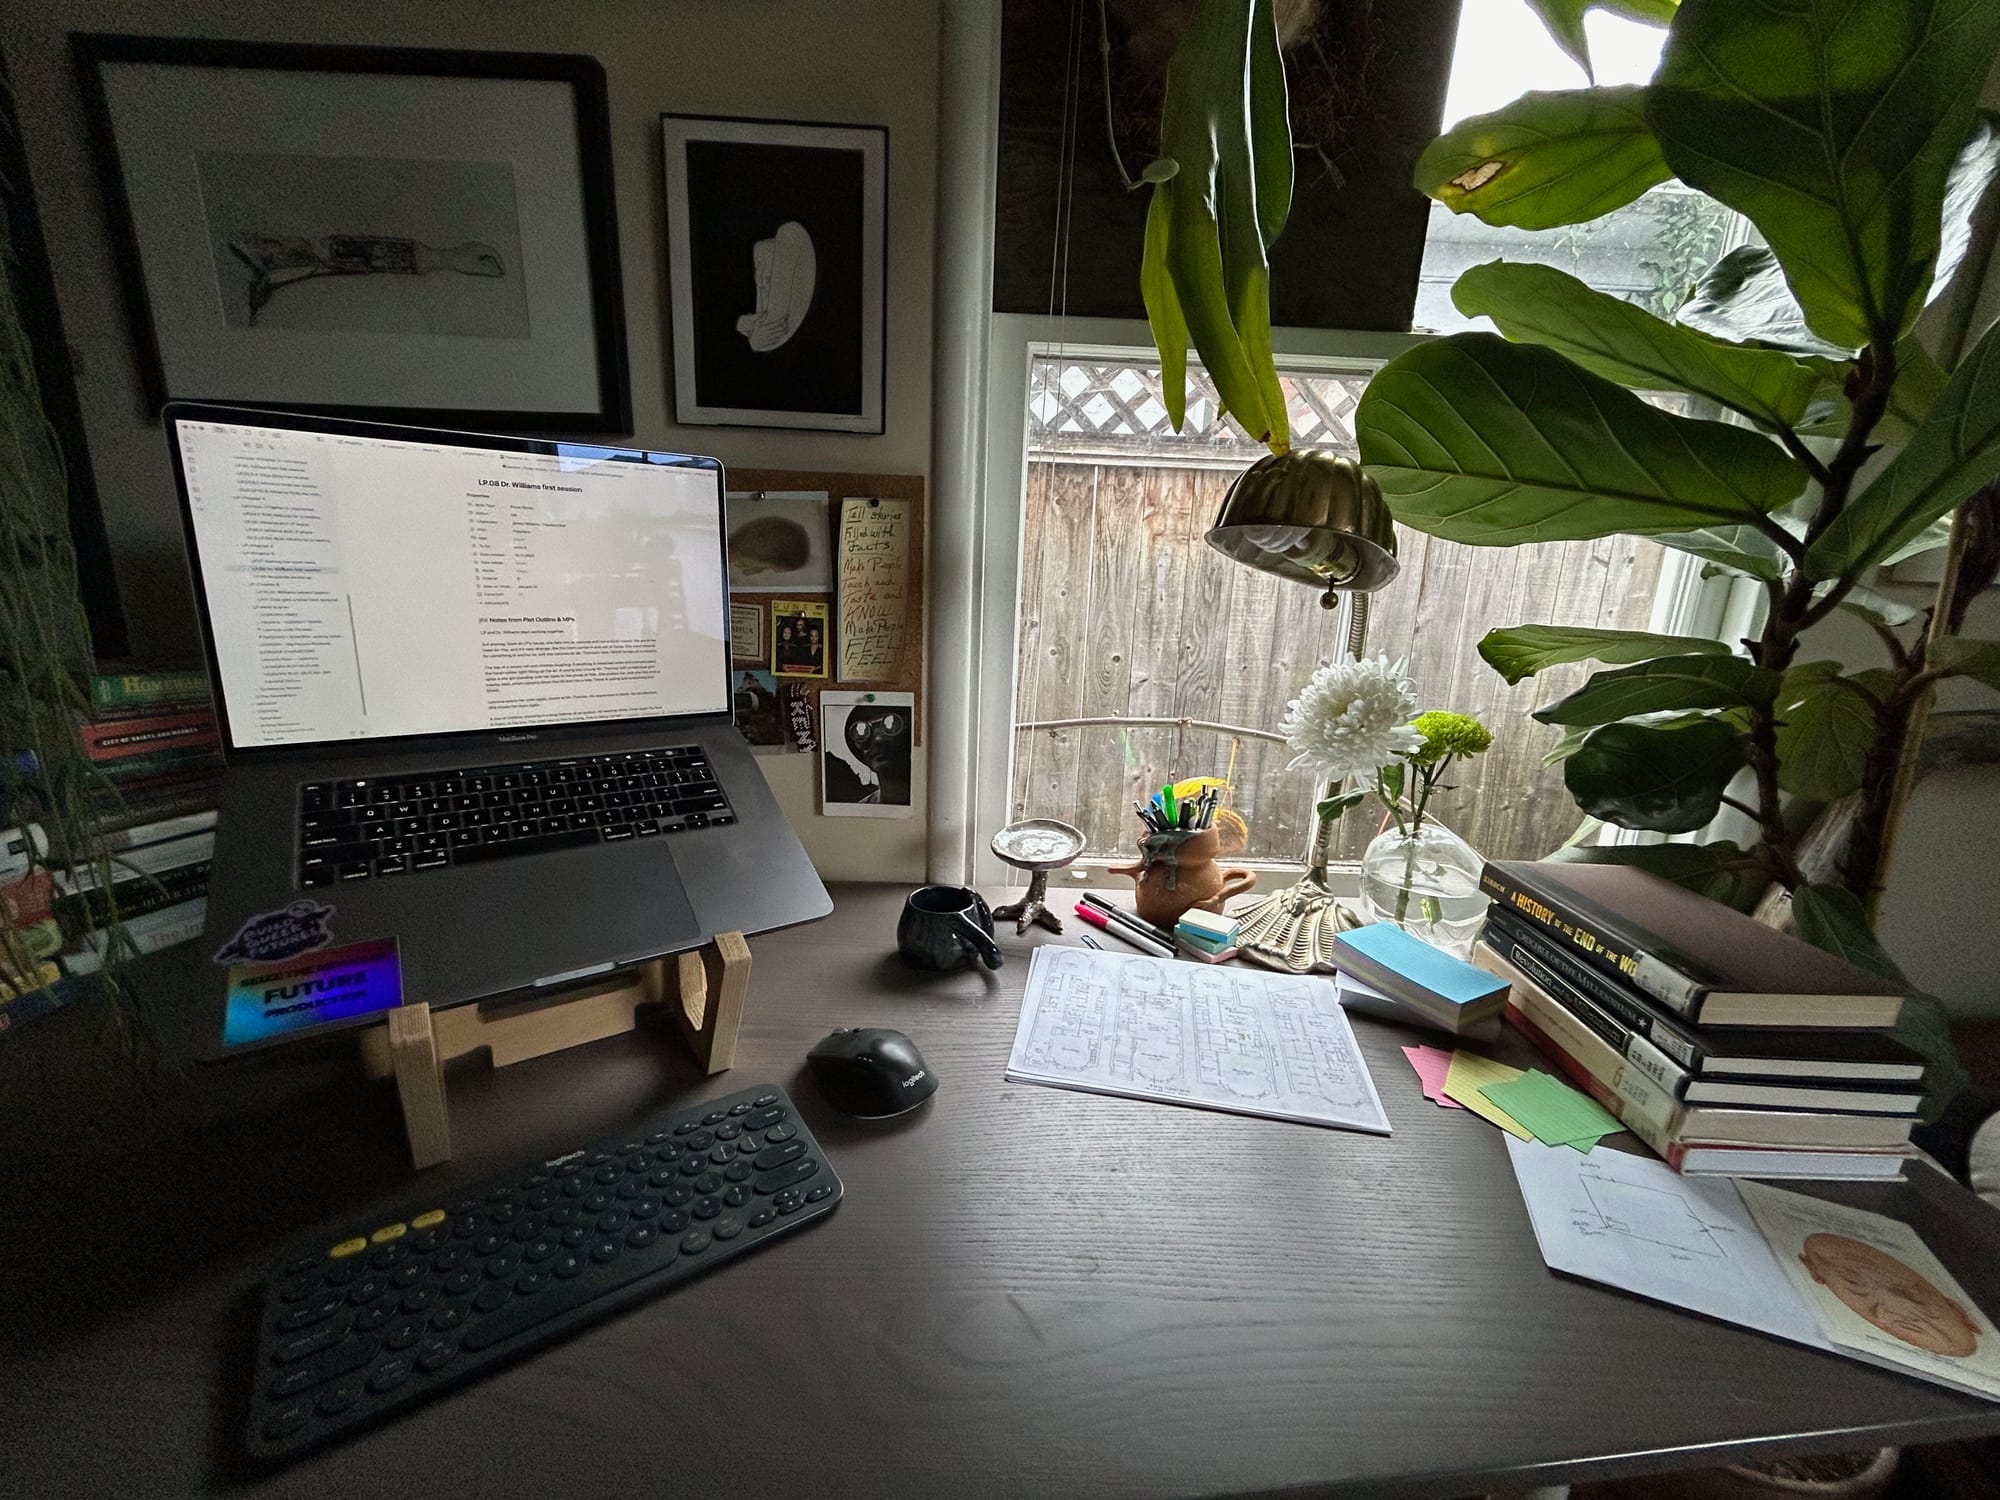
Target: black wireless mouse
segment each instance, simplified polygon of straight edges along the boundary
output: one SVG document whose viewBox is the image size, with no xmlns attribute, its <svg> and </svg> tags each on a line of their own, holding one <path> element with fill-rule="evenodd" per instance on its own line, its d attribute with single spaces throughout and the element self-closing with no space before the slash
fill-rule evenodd
<svg viewBox="0 0 2000 1500">
<path fill-rule="evenodd" d="M 830 1100 L 842 1111 L 863 1118 L 881 1118 L 906 1113 L 936 1092 L 938 1080 L 913 1042 L 900 1031 L 881 1028 L 840 1028 L 831 1033 L 808 1053 L 808 1064 Z"/>
</svg>

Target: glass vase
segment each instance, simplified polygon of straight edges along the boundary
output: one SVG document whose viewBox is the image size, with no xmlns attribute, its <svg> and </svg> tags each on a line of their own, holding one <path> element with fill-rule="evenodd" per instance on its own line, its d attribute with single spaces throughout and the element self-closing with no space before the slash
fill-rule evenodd
<svg viewBox="0 0 2000 1500">
<path fill-rule="evenodd" d="M 1372 921 L 1393 922 L 1420 939 L 1460 958 L 1468 957 L 1490 901 L 1478 884 L 1484 860 L 1461 838 L 1436 820 L 1428 820 L 1407 834 L 1392 827 L 1372 840 L 1362 855 L 1360 893 L 1365 915 Z"/>
</svg>

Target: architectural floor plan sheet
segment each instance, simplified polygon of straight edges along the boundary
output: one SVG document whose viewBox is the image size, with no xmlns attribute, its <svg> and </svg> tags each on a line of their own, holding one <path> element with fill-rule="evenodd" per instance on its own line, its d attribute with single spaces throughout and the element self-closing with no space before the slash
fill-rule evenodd
<svg viewBox="0 0 2000 1500">
<path fill-rule="evenodd" d="M 1032 956 L 1020 1020 L 1006 1073 L 1008 1079 L 1385 1134 L 1391 1129 L 1334 987 L 1329 979 L 1062 947 L 1041 947 Z"/>
</svg>

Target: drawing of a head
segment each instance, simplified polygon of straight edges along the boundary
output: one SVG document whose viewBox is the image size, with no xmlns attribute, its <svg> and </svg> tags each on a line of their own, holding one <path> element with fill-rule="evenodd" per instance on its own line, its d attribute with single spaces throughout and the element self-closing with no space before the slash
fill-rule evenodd
<svg viewBox="0 0 2000 1500">
<path fill-rule="evenodd" d="M 771 572 L 793 571 L 805 566 L 810 557 L 811 543 L 805 527 L 795 520 L 778 516 L 760 516 L 737 527 L 729 533 L 728 550 L 732 566 L 739 575 L 749 576 Z"/>
<path fill-rule="evenodd" d="M 1975 1353 L 1978 1329 L 1964 1308 L 1914 1269 L 1892 1255 L 1847 1236 L 1816 1232 L 1805 1239 L 1799 1259 L 1817 1283 L 1824 1286 L 1851 1310 L 1887 1334 L 1930 1353 L 1961 1358 Z"/>
<path fill-rule="evenodd" d="M 874 707 L 862 706 L 851 711 L 845 730 L 846 743 L 856 759 L 879 775 L 892 768 L 898 769 L 908 764 L 910 735 L 909 719 L 906 711 L 898 707 Z"/>
<path fill-rule="evenodd" d="M 816 254 L 809 233 L 797 221 L 786 221 L 771 238 L 753 244 L 753 269 L 756 288 L 756 310 L 735 320 L 738 332 L 746 338 L 753 352 L 772 352 L 791 339 L 807 316 L 816 286 Z"/>
</svg>

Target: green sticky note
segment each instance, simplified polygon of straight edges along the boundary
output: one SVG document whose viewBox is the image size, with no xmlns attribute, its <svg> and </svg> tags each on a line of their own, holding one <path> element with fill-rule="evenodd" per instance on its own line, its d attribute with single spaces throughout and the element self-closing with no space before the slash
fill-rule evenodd
<svg viewBox="0 0 2000 1500">
<path fill-rule="evenodd" d="M 1481 1092 L 1493 1103 L 1530 1130 L 1539 1139 L 1550 1145 L 1564 1145 L 1621 1130 L 1619 1121 L 1595 1101 L 1544 1072 L 1537 1069 L 1514 1079 L 1486 1085 Z"/>
</svg>

